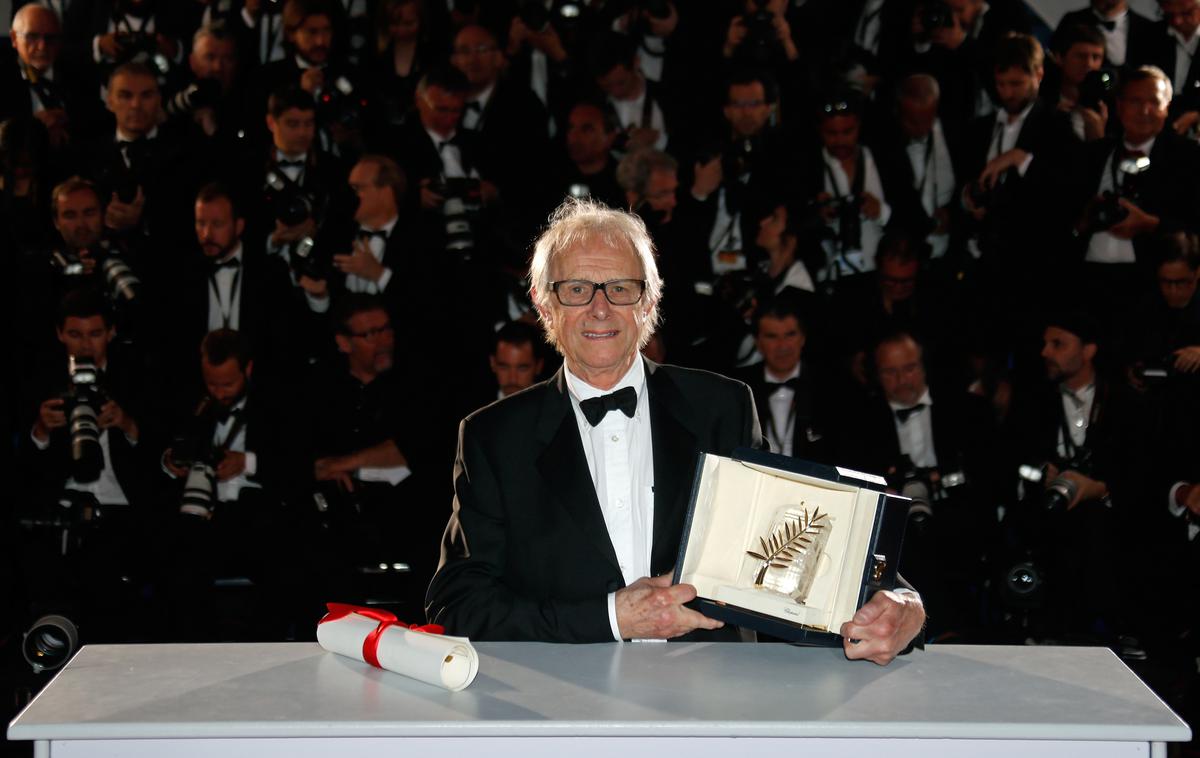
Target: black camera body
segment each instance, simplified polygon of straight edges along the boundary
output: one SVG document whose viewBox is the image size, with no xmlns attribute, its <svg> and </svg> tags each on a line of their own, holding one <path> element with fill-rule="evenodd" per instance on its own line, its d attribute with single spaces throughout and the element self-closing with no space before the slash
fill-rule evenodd
<svg viewBox="0 0 1200 758">
<path fill-rule="evenodd" d="M 79 482 L 91 482 L 97 480 L 105 465 L 104 457 L 99 438 L 101 433 L 98 418 L 101 408 L 107 401 L 108 397 L 100 385 L 99 370 L 91 358 L 68 356 L 68 388 L 62 396 L 64 413 L 67 419 L 67 430 L 69 435 L 73 478 Z"/>
<path fill-rule="evenodd" d="M 114 32 L 116 41 L 121 48 L 121 55 L 118 62 L 123 63 L 131 61 L 145 61 L 154 57 L 158 51 L 156 36 L 152 32 L 127 30 Z"/>
<path fill-rule="evenodd" d="M 1089 224 L 1093 231 L 1104 231 L 1119 223 L 1129 216 L 1129 212 L 1119 203 L 1122 198 L 1138 206 L 1141 195 L 1141 176 L 1151 165 L 1148 157 L 1134 157 L 1119 159 L 1114 155 L 1112 160 L 1117 161 L 1115 186 L 1114 190 L 1102 193 L 1099 200 L 1093 204 L 1089 214 Z"/>
<path fill-rule="evenodd" d="M 935 30 L 953 28 L 956 24 L 954 13 L 950 6 L 940 0 L 933 0 L 924 4 L 920 13 L 921 26 L 927 33 L 931 33 Z"/>
<path fill-rule="evenodd" d="M 271 168 L 265 173 L 264 198 L 275 219 L 285 226 L 291 227 L 301 224 L 306 220 L 316 216 L 317 204 L 315 198 L 298 184 L 290 179 L 278 168 Z"/>
<path fill-rule="evenodd" d="M 109 300 L 117 307 L 129 305 L 135 301 L 142 285 L 141 281 L 127 261 L 106 242 L 101 242 L 94 252 L 97 272 L 103 281 L 103 289 Z M 75 252 L 63 249 L 56 249 L 51 252 L 50 259 L 51 265 L 55 272 L 67 280 L 67 287 L 72 288 L 85 283 L 87 275 L 84 264 L 80 256 Z"/>
<path fill-rule="evenodd" d="M 340 74 L 334 81 L 332 86 L 324 89 L 316 103 L 316 121 L 325 126 L 337 124 L 347 129 L 357 129 L 362 125 L 364 114 L 371 104 L 366 94 L 358 89 L 350 79 Z"/>
<path fill-rule="evenodd" d="M 743 16 L 743 24 L 746 30 L 746 34 L 739 48 L 748 52 L 750 58 L 760 63 L 766 63 L 769 59 L 778 42 L 774 24 L 774 14 L 766 8 L 765 3 L 758 1 L 751 3 L 752 8 Z"/>
<path fill-rule="evenodd" d="M 175 94 L 166 102 L 165 109 L 168 115 L 175 116 L 190 114 L 202 108 L 213 107 L 220 103 L 222 95 L 220 82 L 210 78 L 197 79 L 197 80 Z"/>
<path fill-rule="evenodd" d="M 1065 513 L 1069 504 L 1075 497 L 1078 491 L 1078 485 L 1061 475 L 1067 471 L 1074 471 L 1085 476 L 1092 477 L 1094 473 L 1094 461 L 1092 451 L 1085 446 L 1076 447 L 1071 457 L 1054 462 L 1060 474 L 1054 479 L 1047 481 L 1049 466 L 1020 465 L 1017 476 L 1024 482 L 1033 486 L 1027 488 L 1026 499 L 1035 502 L 1044 511 L 1052 513 Z"/>
<path fill-rule="evenodd" d="M 216 477 L 215 470 L 223 454 L 213 446 L 210 441 L 198 435 L 175 437 L 171 449 L 171 463 L 178 467 L 187 469 L 179 510 L 181 514 L 207 519 L 211 519 L 216 499 Z"/>
<path fill-rule="evenodd" d="M 1115 93 L 1117 85 L 1117 73 L 1110 69 L 1103 68 L 1089 71 L 1085 76 L 1079 87 L 1079 93 L 1077 105 L 1082 108 L 1098 111 L 1102 102 L 1109 102 Z"/>
<path fill-rule="evenodd" d="M 863 197 L 858 193 L 830 199 L 829 204 L 834 210 L 834 215 L 838 223 L 838 240 L 839 246 L 842 251 L 856 250 L 862 247 L 862 224 L 861 213 L 863 205 Z"/>
</svg>

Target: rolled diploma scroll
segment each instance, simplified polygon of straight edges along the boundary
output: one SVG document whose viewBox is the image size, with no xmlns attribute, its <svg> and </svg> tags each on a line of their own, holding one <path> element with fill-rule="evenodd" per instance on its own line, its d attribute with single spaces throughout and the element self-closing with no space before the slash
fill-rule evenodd
<svg viewBox="0 0 1200 758">
<path fill-rule="evenodd" d="M 380 636 L 377 651 L 377 657 L 381 668 L 451 691 L 459 691 L 470 685 L 478 671 L 478 656 L 469 639 L 414 631 L 398 625 L 386 628 Z M 364 662 L 363 643 L 376 629 L 381 622 L 353 613 L 341 618 L 319 624 L 317 628 L 318 643 L 326 650 Z"/>
</svg>

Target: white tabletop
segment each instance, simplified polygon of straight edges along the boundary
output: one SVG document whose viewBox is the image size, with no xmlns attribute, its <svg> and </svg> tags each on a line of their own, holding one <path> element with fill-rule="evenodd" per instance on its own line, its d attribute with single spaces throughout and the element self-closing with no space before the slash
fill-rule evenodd
<svg viewBox="0 0 1200 758">
<path fill-rule="evenodd" d="M 322 650 L 314 644 L 102 645 L 85 647 L 9 726 L 9 739 L 76 739 L 258 737 L 535 736 L 714 736 L 1184 741 L 1190 729 L 1106 648 L 938 646 L 903 657 L 887 667 L 845 660 L 840 650 L 795 647 L 779 644 L 647 644 L 557 645 L 534 643 L 478 643 L 480 674 L 468 690 L 453 694 Z"/>
</svg>

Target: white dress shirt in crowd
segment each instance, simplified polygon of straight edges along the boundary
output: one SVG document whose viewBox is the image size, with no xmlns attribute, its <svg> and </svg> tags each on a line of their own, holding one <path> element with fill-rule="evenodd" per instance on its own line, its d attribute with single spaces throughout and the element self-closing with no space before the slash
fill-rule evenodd
<svg viewBox="0 0 1200 758">
<path fill-rule="evenodd" d="M 1194 57 L 1200 44 L 1200 26 L 1186 41 L 1174 27 L 1168 27 L 1168 33 L 1171 37 L 1176 47 L 1175 52 L 1175 67 L 1173 72 L 1166 72 L 1172 75 L 1173 91 L 1177 96 L 1185 92 L 1188 82 L 1188 77 Z"/>
<path fill-rule="evenodd" d="M 243 287 L 242 265 L 244 260 L 240 241 L 229 256 L 222 260 L 236 260 L 239 264 L 238 268 L 221 267 L 210 275 L 208 289 L 208 331 L 224 328 L 236 330 L 240 328 L 240 298 Z"/>
<path fill-rule="evenodd" d="M 889 406 L 893 412 L 893 419 L 901 453 L 909 456 L 914 466 L 922 468 L 934 468 L 938 464 L 935 450 L 930 409 L 933 403 L 930 392 L 927 388 L 916 404 L 926 406 L 910 413 L 903 423 L 894 412 L 909 407 L 889 401 Z"/>
<path fill-rule="evenodd" d="M 725 186 L 720 186 L 717 191 L 717 208 L 715 220 L 709 236 L 709 246 L 712 262 L 713 273 L 718 276 L 727 272 L 744 270 L 746 266 L 746 259 L 743 252 L 740 212 L 731 213 L 728 207 Z"/>
<path fill-rule="evenodd" d="M 884 5 L 884 0 L 866 0 L 856 23 L 854 41 L 857 46 L 877 56 L 879 52 L 879 44 L 882 28 L 881 12 Z"/>
<path fill-rule="evenodd" d="M 288 179 L 294 183 L 299 184 L 303 183 L 304 179 L 305 168 L 307 165 L 308 153 L 306 152 L 296 155 L 290 155 L 276 149 L 275 156 L 277 167 Z"/>
<path fill-rule="evenodd" d="M 282 13 L 263 13 L 258 16 L 250 13 L 243 7 L 241 14 L 242 19 L 247 28 L 257 30 L 258 53 L 261 64 L 283 59 L 286 56 L 283 35 Z"/>
<path fill-rule="evenodd" d="M 393 271 L 385 266 L 381 275 L 377 281 L 372 281 L 353 274 L 347 274 L 345 282 L 347 290 L 358 293 L 378 294 L 383 292 L 392 278 Z M 385 237 L 372 236 L 366 240 L 371 253 L 376 260 L 382 262 L 387 242 L 398 219 L 397 215 L 377 229 L 370 229 L 363 226 L 363 230 L 372 232 L 379 231 L 384 233 Z"/>
<path fill-rule="evenodd" d="M 1105 55 L 1109 62 L 1117 67 L 1124 66 L 1127 55 L 1127 47 L 1130 23 L 1128 9 L 1113 18 L 1109 18 L 1095 14 L 1101 22 L 1114 22 L 1114 28 L 1110 31 L 1102 25 L 1097 27 L 1105 39 Z"/>
<path fill-rule="evenodd" d="M 121 147 L 122 143 L 130 142 L 134 142 L 139 139 L 152 140 L 157 138 L 158 134 L 158 127 L 154 126 L 142 139 L 123 131 L 118 127 L 115 131 L 115 139 L 119 148 Z M 131 159 L 126 149 L 120 149 L 121 155 L 126 168 L 132 168 Z"/>
<path fill-rule="evenodd" d="M 645 110 L 645 101 L 648 96 L 648 87 L 643 85 L 641 95 L 631 100 L 617 100 L 613 98 L 608 99 L 616 112 L 622 129 L 637 128 L 642 126 L 658 130 L 658 138 L 653 146 L 659 150 L 665 150 L 668 138 L 665 127 L 665 121 L 661 110 L 657 102 L 651 101 L 650 106 L 650 118 L 648 124 L 643 124 L 643 118 Z"/>
<path fill-rule="evenodd" d="M 862 191 L 872 195 L 880 201 L 880 215 L 874 219 L 861 216 L 861 244 L 860 249 L 840 252 L 836 238 L 840 231 L 840 224 L 836 219 L 826 224 L 834 231 L 834 239 L 823 242 L 830 265 L 822 272 L 828 279 L 830 275 L 829 267 L 838 266 L 837 276 L 842 277 L 875 269 L 875 252 L 891 213 L 891 209 L 885 198 L 880 177 L 870 148 L 862 145 L 860 163 L 856 170 L 863 173 Z M 823 148 L 822 155 L 826 167 L 823 190 L 836 198 L 846 197 L 852 193 L 852 183 L 839 161 Z"/>
<path fill-rule="evenodd" d="M 462 124 L 463 128 L 471 130 L 479 129 L 483 120 L 483 115 L 494 92 L 494 83 L 474 97 L 467 100 L 463 111 Z"/>
<path fill-rule="evenodd" d="M 446 136 L 440 135 L 426 128 L 426 132 L 432 141 L 439 154 L 442 164 L 442 174 L 444 178 L 466 178 L 468 175 L 464 167 L 460 148 L 452 142 L 457 133 Z M 470 176 L 478 176 L 473 168 Z"/>
<path fill-rule="evenodd" d="M 1006 110 L 1001 110 L 996 113 L 996 124 L 987 157 L 989 161 L 1010 150 L 1015 148 L 1023 126 L 1035 103 L 1031 103 L 1013 119 Z M 1032 161 L 1032 154 L 1017 168 L 1019 174 L 1023 177 Z"/>
<path fill-rule="evenodd" d="M 939 118 L 935 119 L 931 132 L 926 139 L 912 140 L 907 147 L 907 155 L 913 172 L 914 188 L 919 191 L 922 207 L 931 218 L 939 208 L 945 207 L 954 200 L 955 176 L 949 150 Z M 948 248 L 949 236 L 945 233 L 930 233 L 927 238 L 932 248 L 932 258 L 942 257 Z"/>
<path fill-rule="evenodd" d="M 1171 515 L 1176 518 L 1183 518 L 1187 512 L 1187 507 L 1182 505 L 1178 505 L 1176 501 L 1176 497 L 1179 490 L 1188 483 L 1181 481 L 1174 484 L 1170 489 L 1168 495 L 1168 509 Z M 1200 531 L 1200 523 L 1193 519 L 1188 521 L 1187 526 L 1187 537 L 1189 541 L 1195 540 Z"/>
<path fill-rule="evenodd" d="M 1093 234 L 1089 240 L 1085 261 L 1093 263 L 1136 263 L 1136 257 L 1132 240 L 1118 238 L 1106 230 Z M 1114 160 L 1120 161 L 1121 149 L 1117 148 L 1111 152 L 1101 175 L 1099 193 L 1114 191 Z M 1137 146 L 1123 143 L 1126 150 L 1142 152 L 1149 157 L 1155 140 L 1153 138 Z"/>
<path fill-rule="evenodd" d="M 1064 384 L 1061 388 L 1062 392 L 1061 400 L 1072 447 L 1077 448 L 1085 444 L 1095 396 L 1095 384 L 1089 384 L 1077 391 L 1070 390 Z M 1064 441 L 1062 430 L 1058 431 L 1057 454 L 1064 458 L 1068 457 L 1068 448 Z"/>
<path fill-rule="evenodd" d="M 603 516 L 626 586 L 650 574 L 654 516 L 654 477 L 651 427 L 644 364 L 639 355 L 621 380 L 609 390 L 600 390 L 586 383 L 564 366 L 565 378 L 589 470 Z M 611 411 L 594 427 L 589 424 L 581 409 L 581 401 L 613 393 L 626 387 L 632 387 L 638 394 L 637 408 L 632 419 L 619 410 Z M 609 620 L 614 639 L 621 640 L 616 614 L 615 593 L 610 593 L 608 599 Z"/>
<path fill-rule="evenodd" d="M 767 431 L 767 435 L 772 451 L 789 457 L 794 454 L 795 401 L 795 390 L 782 385 L 768 396 L 771 424 Z M 764 364 L 763 374 L 765 382 L 781 384 L 788 380 L 800 377 L 801 365 L 799 361 L 791 373 L 786 376 L 777 377 Z"/>
<path fill-rule="evenodd" d="M 257 460 L 255 452 L 246 450 L 246 423 L 240 424 L 231 441 L 227 439 L 234 426 L 237 415 L 245 411 L 246 399 L 244 397 L 231 408 L 233 412 L 223 421 L 217 422 L 211 442 L 215 446 L 224 446 L 225 450 L 245 453 L 245 468 L 239 475 L 217 484 L 216 498 L 222 502 L 235 502 L 244 488 L 261 488 L 261 485 L 249 479 L 257 473 Z"/>
</svg>

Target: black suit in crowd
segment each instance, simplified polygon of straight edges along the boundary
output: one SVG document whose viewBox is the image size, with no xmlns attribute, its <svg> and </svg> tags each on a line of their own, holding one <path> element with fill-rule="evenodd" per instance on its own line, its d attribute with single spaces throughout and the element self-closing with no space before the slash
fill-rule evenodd
<svg viewBox="0 0 1200 758">
<path fill-rule="evenodd" d="M 455 507 L 444 537 L 441 565 L 428 591 L 427 606 L 431 621 L 446 625 L 448 632 L 480 639 L 600 642 L 613 640 L 605 596 L 625 586 L 592 484 L 562 371 L 549 380 L 473 414 L 461 426 L 455 473 Z M 645 362 L 655 474 L 652 575 L 668 572 L 676 561 L 694 466 L 700 451 L 728 455 L 736 447 L 762 444 L 752 397 L 744 385 L 708 373 Z"/>
<path fill-rule="evenodd" d="M 1145 64 L 1157 64 L 1157 57 L 1163 50 L 1159 37 L 1160 33 L 1159 24 L 1131 9 L 1127 11 L 1129 23 L 1126 40 L 1126 56 L 1122 68 L 1131 70 Z M 1055 32 L 1056 36 L 1062 30 L 1074 25 L 1079 24 L 1100 29 L 1105 22 L 1089 7 L 1069 12 L 1063 15 Z M 1171 77 L 1173 69 L 1163 69 Z M 1106 54 L 1105 64 L 1112 66 Z"/>
<path fill-rule="evenodd" d="M 29 117 L 33 115 L 35 95 L 45 109 L 61 108 L 67 112 L 70 123 L 68 130 L 74 140 L 94 133 L 98 124 L 102 122 L 100 104 L 93 89 L 80 87 L 80 75 L 67 63 L 56 61 L 52 80 L 42 76 L 34 83 L 22 73 L 23 65 L 8 39 L 0 41 L 0 122 L 9 118 Z M 61 172 L 69 169 L 64 166 L 58 166 Z"/>
<path fill-rule="evenodd" d="M 795 393 L 792 408 L 792 457 L 827 464 L 835 464 L 832 454 L 833 437 L 828 416 L 828 402 L 822 402 L 821 387 L 810 365 L 802 364 L 800 375 L 791 388 Z M 745 383 L 751 388 L 758 413 L 760 426 L 769 442 L 774 446 L 774 438 L 785 430 L 776 430 L 771 411 L 770 397 L 777 388 L 768 386 L 762 363 L 758 363 L 737 370 L 730 375 Z"/>
</svg>

